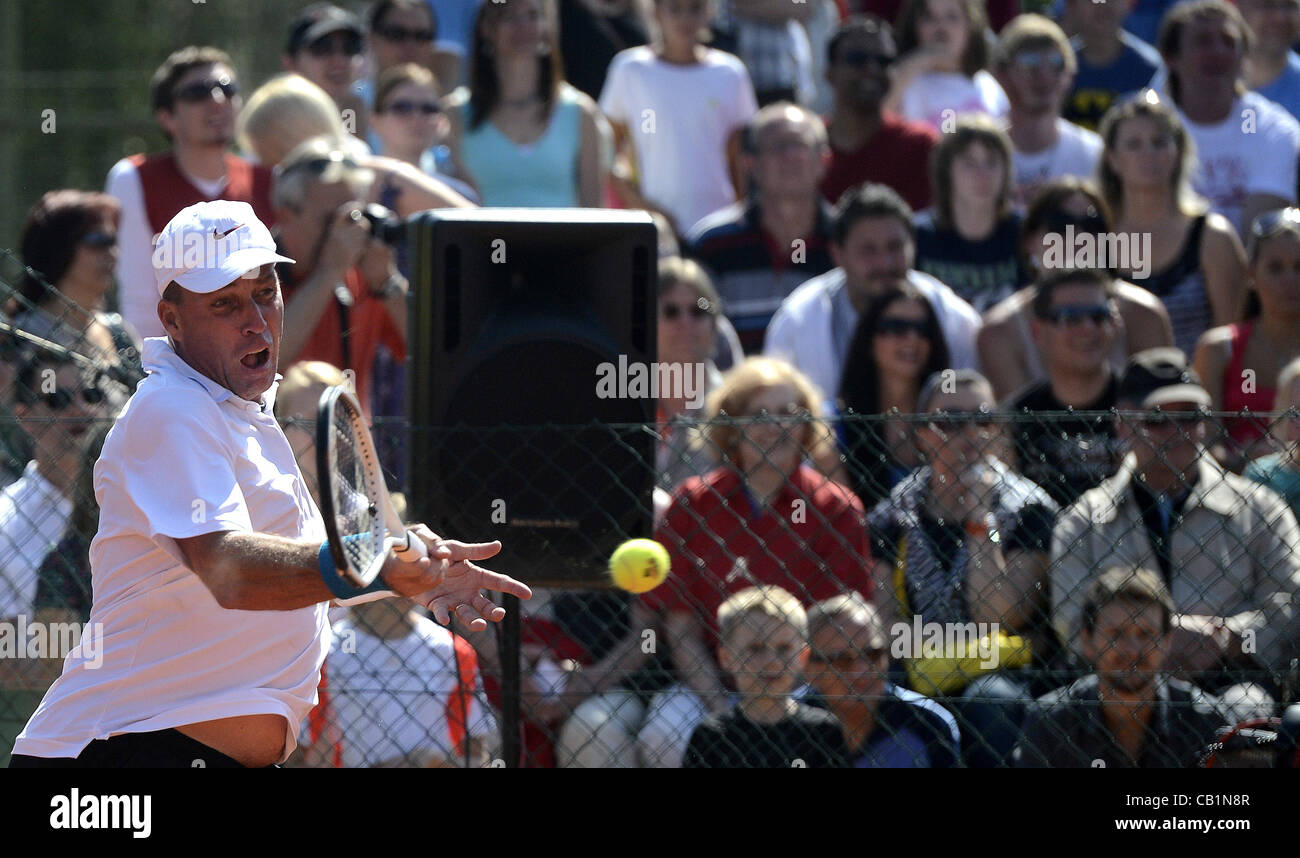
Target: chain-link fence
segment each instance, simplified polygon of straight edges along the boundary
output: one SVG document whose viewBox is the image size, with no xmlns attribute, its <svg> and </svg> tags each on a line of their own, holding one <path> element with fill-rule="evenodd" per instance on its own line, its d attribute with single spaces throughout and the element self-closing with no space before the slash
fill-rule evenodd
<svg viewBox="0 0 1300 858">
<path fill-rule="evenodd" d="M 322 766 L 438 765 L 613 766 L 1180 766 L 1194 764 L 1223 728 L 1253 717 L 1269 719 L 1296 698 L 1300 532 L 1292 506 L 1300 500 L 1300 417 L 1190 412 L 1005 413 L 951 390 L 927 414 L 823 417 L 818 405 L 770 388 L 747 414 L 705 420 L 686 416 L 643 426 L 413 428 L 399 417 L 380 420 L 394 488 L 405 488 L 398 466 L 414 443 L 464 446 L 466 432 L 484 440 L 465 460 L 498 452 L 512 479 L 545 498 L 597 498 L 601 538 L 537 543 L 573 563 L 575 587 L 543 589 L 519 606 L 518 632 L 442 629 L 405 599 L 333 609 L 334 633 L 316 708 L 302 726 L 295 764 Z M 91 540 L 98 529 L 92 470 L 111 420 L 140 374 L 138 350 L 111 316 L 91 315 L 54 293 L 38 307 L 15 295 L 5 327 L 2 377 L 4 485 L 0 493 L 0 742 L 5 754 L 92 616 Z M 671 575 L 651 591 L 635 596 L 592 576 L 614 544 L 649 535 L 670 555 Z M 310 408 L 328 378 L 295 375 L 282 386 L 279 408 L 309 484 L 314 487 Z M 546 469 L 539 438 L 580 432 L 599 466 L 605 450 L 638 451 L 637 468 Z M 481 530 L 445 533 L 464 540 L 510 539 L 517 489 L 508 490 L 497 510 L 486 493 Z M 1271 760 L 1249 729 L 1217 763 Z M 528 580 L 531 567 L 515 556 L 500 570 Z M 618 531 L 624 521 L 654 522 L 645 532 Z M 429 499 L 409 497 L 411 511 L 429 508 Z M 505 716 L 517 700 L 520 722 Z"/>
</svg>

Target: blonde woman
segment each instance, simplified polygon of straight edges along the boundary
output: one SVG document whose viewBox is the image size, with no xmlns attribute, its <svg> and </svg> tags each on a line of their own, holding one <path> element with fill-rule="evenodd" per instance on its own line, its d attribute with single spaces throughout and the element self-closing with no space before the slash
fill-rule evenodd
<svg viewBox="0 0 1300 858">
<path fill-rule="evenodd" d="M 673 574 L 666 583 L 642 599 L 657 614 L 677 682 L 654 697 L 637 740 L 644 765 L 672 767 L 679 765 L 692 729 L 708 714 L 729 708 L 732 699 L 715 657 L 717 608 L 731 595 L 748 586 L 777 585 L 796 595 L 805 606 L 848 591 L 871 595 L 862 504 L 850 491 L 805 463 L 834 445 L 823 418 L 822 395 L 804 375 L 782 360 L 752 357 L 730 371 L 709 398 L 708 413 L 713 421 L 705 431 L 723 464 L 711 473 L 688 480 L 677 489 L 655 537 L 670 550 Z"/>
<path fill-rule="evenodd" d="M 472 207 L 472 203 L 438 179 L 428 176 L 414 165 L 392 158 L 370 155 L 367 147 L 347 132 L 337 106 L 324 90 L 300 75 L 287 74 L 273 78 L 252 94 L 239 117 L 238 138 L 240 147 L 268 167 L 276 166 L 299 144 L 323 134 L 342 142 L 359 166 L 372 170 L 375 176 L 369 201 L 382 204 L 402 217 L 432 208 Z"/>
<path fill-rule="evenodd" d="M 1208 202 L 1192 193 L 1187 179 L 1195 156 L 1193 140 L 1172 108 L 1149 93 L 1113 108 L 1103 117 L 1099 131 L 1104 145 L 1098 176 L 1101 192 L 1114 217 L 1115 233 L 1150 237 L 1149 258 L 1119 266 L 1119 275 L 1159 297 L 1171 317 L 1175 344 L 1191 357 L 1199 336 L 1211 327 L 1239 321 L 1246 273 L 1245 252 L 1234 228 L 1222 215 L 1209 211 Z"/>
</svg>

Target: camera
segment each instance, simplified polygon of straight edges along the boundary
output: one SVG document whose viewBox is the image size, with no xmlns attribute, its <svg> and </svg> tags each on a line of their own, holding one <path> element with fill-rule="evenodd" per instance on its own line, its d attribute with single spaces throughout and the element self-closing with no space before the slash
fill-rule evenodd
<svg viewBox="0 0 1300 858">
<path fill-rule="evenodd" d="M 369 203 L 360 210 L 369 223 L 372 237 L 392 247 L 396 247 L 404 243 L 406 235 L 405 223 L 390 210 L 378 204 Z"/>
</svg>

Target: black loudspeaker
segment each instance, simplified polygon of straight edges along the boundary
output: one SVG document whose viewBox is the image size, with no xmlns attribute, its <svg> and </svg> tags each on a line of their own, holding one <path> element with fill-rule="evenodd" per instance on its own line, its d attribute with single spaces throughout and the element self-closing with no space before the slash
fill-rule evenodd
<svg viewBox="0 0 1300 858">
<path fill-rule="evenodd" d="M 655 400 L 649 396 L 610 396 L 609 371 L 641 364 L 649 367 L 656 359 L 657 236 L 653 221 L 644 213 L 586 209 L 466 209 L 423 212 L 407 222 L 412 292 L 409 377 L 411 438 L 408 505 L 411 519 L 427 521 L 442 535 L 464 541 L 502 541 L 503 552 L 485 565 L 534 585 L 554 587 L 605 587 L 608 556 L 624 539 L 651 534 L 655 438 L 646 425 L 655 419 Z"/>
</svg>

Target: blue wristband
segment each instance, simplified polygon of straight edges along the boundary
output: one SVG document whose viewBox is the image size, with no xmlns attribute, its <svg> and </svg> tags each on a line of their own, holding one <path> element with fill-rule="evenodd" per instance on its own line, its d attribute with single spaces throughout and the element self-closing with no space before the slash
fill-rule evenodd
<svg viewBox="0 0 1300 858">
<path fill-rule="evenodd" d="M 324 541 L 318 555 L 318 567 L 323 581 L 334 596 L 341 600 L 349 599 L 366 594 L 388 590 L 387 586 L 378 575 L 368 587 L 358 588 L 342 578 L 337 571 L 328 541 Z"/>
</svg>

